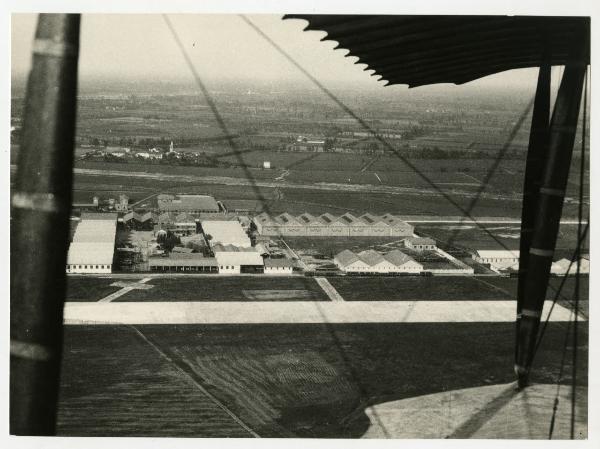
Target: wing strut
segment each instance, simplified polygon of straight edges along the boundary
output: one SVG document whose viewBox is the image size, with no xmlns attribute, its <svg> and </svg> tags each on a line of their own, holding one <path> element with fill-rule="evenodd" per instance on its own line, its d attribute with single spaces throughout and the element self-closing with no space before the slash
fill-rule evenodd
<svg viewBox="0 0 600 449">
<path fill-rule="evenodd" d="M 585 73 L 587 68 L 589 36 L 582 31 L 572 43 L 573 47 L 570 54 L 558 92 L 548 134 L 548 150 L 545 158 L 541 186 L 535 202 L 535 222 L 525 266 L 526 270 L 521 289 L 522 296 L 517 322 L 518 327 L 515 369 L 521 389 L 527 385 L 532 361 L 554 253 L 570 166 L 577 126 Z"/>
<path fill-rule="evenodd" d="M 69 221 L 71 205 L 80 19 L 79 14 L 40 14 L 34 39 L 32 66 L 28 80 L 23 127 L 16 178 L 11 200 L 11 281 L 10 433 L 18 435 L 53 435 L 55 431 L 59 375 L 62 344 L 62 325 L 66 278 L 65 270 L 69 235 Z"/>
</svg>

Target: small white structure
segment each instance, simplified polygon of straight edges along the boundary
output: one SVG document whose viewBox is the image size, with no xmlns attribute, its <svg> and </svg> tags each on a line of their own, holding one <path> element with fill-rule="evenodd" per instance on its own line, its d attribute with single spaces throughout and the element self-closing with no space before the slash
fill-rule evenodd
<svg viewBox="0 0 600 449">
<path fill-rule="evenodd" d="M 224 245 L 218 244 L 212 247 L 218 266 L 219 274 L 261 273 L 264 272 L 264 266 L 263 259 L 255 247 L 239 247 L 232 245 Z"/>
<path fill-rule="evenodd" d="M 406 238 L 404 241 L 407 248 L 412 249 L 416 251 L 421 251 L 430 250 L 435 251 L 437 247 L 436 246 L 436 241 L 430 238 L 420 237 L 413 237 Z"/>
<path fill-rule="evenodd" d="M 204 235 L 210 235 L 209 243 L 210 247 L 218 244 L 225 245 L 232 245 L 238 247 L 247 248 L 251 247 L 251 241 L 250 239 L 242 227 L 239 221 L 235 220 L 226 221 L 224 220 L 203 220 L 201 224 Z"/>
<path fill-rule="evenodd" d="M 264 161 L 263 164 L 263 168 L 266 169 L 270 169 L 271 167 L 271 162 L 269 161 Z"/>
<path fill-rule="evenodd" d="M 293 267 L 294 265 L 292 260 L 285 258 L 264 258 L 264 274 L 269 275 L 291 275 L 293 271 Z"/>
<path fill-rule="evenodd" d="M 472 259 L 481 264 L 489 264 L 491 269 L 495 271 L 502 271 L 512 269 L 517 270 L 519 263 L 519 250 L 478 250 L 472 255 Z"/>
<path fill-rule="evenodd" d="M 577 261 L 574 261 L 571 265 L 571 260 L 564 258 L 560 260 L 555 262 L 554 261 L 551 267 L 551 273 L 556 275 L 565 276 L 571 276 L 577 274 Z M 589 258 L 583 257 L 579 261 L 580 266 L 579 270 L 580 274 L 589 274 L 590 263 Z"/>
</svg>

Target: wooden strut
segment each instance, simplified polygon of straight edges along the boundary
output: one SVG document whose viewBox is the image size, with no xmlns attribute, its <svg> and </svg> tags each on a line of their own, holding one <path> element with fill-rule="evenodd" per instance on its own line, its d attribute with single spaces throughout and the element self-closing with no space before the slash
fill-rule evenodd
<svg viewBox="0 0 600 449">
<path fill-rule="evenodd" d="M 523 389 L 527 384 L 536 344 L 541 312 L 543 308 L 560 221 L 574 143 L 585 72 L 587 68 L 587 59 L 589 40 L 588 32 L 582 32 L 573 42 L 574 47 L 567 63 L 557 96 L 549 131 L 548 149 L 542 179 L 542 183 L 535 206 L 535 221 L 526 266 L 526 271 L 522 288 L 522 302 L 517 320 L 518 324 L 517 345 L 515 366 L 519 387 Z"/>
<path fill-rule="evenodd" d="M 519 334 L 520 323 L 530 247 L 535 223 L 535 215 L 542 179 L 545 158 L 548 150 L 550 111 L 551 77 L 551 67 L 548 43 L 546 43 L 542 66 L 540 66 L 534 103 L 529 141 L 524 178 L 520 240 L 517 298 L 516 336 Z M 518 342 L 516 339 L 515 350 L 515 361 L 518 357 Z"/>
<path fill-rule="evenodd" d="M 29 75 L 25 105 L 23 131 L 18 158 L 18 166 L 11 202 L 11 237 L 10 410 L 10 433 L 17 435 L 55 435 L 62 338 L 63 307 L 66 285 L 65 267 L 67 255 L 72 188 L 80 18 L 79 14 L 39 14 L 33 49 L 32 67 Z"/>
</svg>

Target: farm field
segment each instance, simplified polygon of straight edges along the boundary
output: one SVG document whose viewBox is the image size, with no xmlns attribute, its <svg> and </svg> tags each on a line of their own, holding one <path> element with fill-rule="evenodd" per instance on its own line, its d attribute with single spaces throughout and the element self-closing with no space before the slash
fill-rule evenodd
<svg viewBox="0 0 600 449">
<path fill-rule="evenodd" d="M 437 223 L 435 224 L 416 224 L 415 231 L 418 235 L 434 238 L 442 248 L 475 250 L 484 249 L 503 249 L 518 250 L 520 238 L 520 224 L 486 224 L 482 225 L 466 224 L 451 224 Z M 577 243 L 577 224 L 561 224 L 557 240 L 555 259 L 566 257 L 570 258 Z M 588 242 L 584 247 L 590 247 Z"/>
<path fill-rule="evenodd" d="M 66 326 L 61 382 L 58 427 L 58 435 L 99 436 L 156 436 L 251 437 L 245 427 L 263 437 L 361 437 L 371 424 L 363 409 L 369 405 L 456 389 L 513 382 L 514 323 L 454 323 L 412 324 L 314 325 L 246 325 L 70 326 Z M 565 323 L 550 323 L 537 356 L 531 382 L 536 383 L 554 383 L 560 367 Z M 582 323 L 579 344 L 578 385 L 587 385 L 587 330 Z M 215 405 L 218 401 L 243 423 L 237 423 Z M 571 373 L 569 357 L 562 382 L 569 384 Z"/>
<path fill-rule="evenodd" d="M 146 283 L 154 287 L 148 290 L 138 290 L 130 292 L 116 300 L 125 302 L 138 301 L 267 301 L 292 301 L 296 300 L 327 301 L 327 296 L 312 278 L 296 277 L 275 278 L 266 276 L 248 277 L 220 277 L 216 274 L 215 277 L 175 278 L 154 278 Z"/>
</svg>

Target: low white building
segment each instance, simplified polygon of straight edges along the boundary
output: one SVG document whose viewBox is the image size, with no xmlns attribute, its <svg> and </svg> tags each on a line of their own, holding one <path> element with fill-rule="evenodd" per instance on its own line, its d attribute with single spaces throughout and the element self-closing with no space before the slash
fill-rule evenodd
<svg viewBox="0 0 600 449">
<path fill-rule="evenodd" d="M 571 260 L 564 258 L 560 260 L 555 262 L 554 261 L 551 267 L 551 273 L 556 275 L 567 276 L 572 276 L 577 274 L 577 261 L 574 261 L 571 265 Z M 580 266 L 579 269 L 580 274 L 589 274 L 590 264 L 589 258 L 582 257 L 579 262 Z"/>
<path fill-rule="evenodd" d="M 219 274 L 264 273 L 264 265 L 262 257 L 254 247 L 239 247 L 232 245 L 224 245 L 218 244 L 211 247 L 217 262 Z"/>
<path fill-rule="evenodd" d="M 437 247 L 436 246 L 436 241 L 430 238 L 420 237 L 410 237 L 404 240 L 404 241 L 407 248 L 412 249 L 416 251 L 421 251 L 430 250 L 435 251 Z"/>
<path fill-rule="evenodd" d="M 285 258 L 264 258 L 264 274 L 269 275 L 291 275 L 293 272 L 293 267 L 294 265 L 292 260 Z"/>
<path fill-rule="evenodd" d="M 495 271 L 514 270 L 518 270 L 519 262 L 519 250 L 478 250 L 472 255 L 472 259 L 479 263 L 490 265 L 490 268 Z"/>
</svg>

